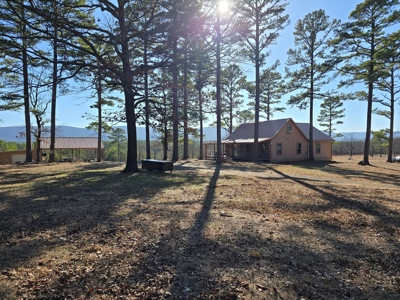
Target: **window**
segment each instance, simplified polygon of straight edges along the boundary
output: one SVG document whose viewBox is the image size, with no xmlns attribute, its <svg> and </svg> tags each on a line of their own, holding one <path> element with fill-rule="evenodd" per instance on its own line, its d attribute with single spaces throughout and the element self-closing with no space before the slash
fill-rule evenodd
<svg viewBox="0 0 400 300">
<path fill-rule="evenodd" d="M 301 154 L 302 152 L 302 144 L 301 143 L 297 143 L 296 146 L 296 154 Z"/>
<path fill-rule="evenodd" d="M 282 155 L 282 143 L 277 143 L 276 146 L 276 155 Z"/>
<path fill-rule="evenodd" d="M 286 126 L 286 130 L 287 134 L 291 134 L 292 132 L 292 124 L 287 124 Z"/>
<path fill-rule="evenodd" d="M 316 153 L 319 154 L 321 153 L 321 144 L 320 143 L 316 143 Z"/>
</svg>

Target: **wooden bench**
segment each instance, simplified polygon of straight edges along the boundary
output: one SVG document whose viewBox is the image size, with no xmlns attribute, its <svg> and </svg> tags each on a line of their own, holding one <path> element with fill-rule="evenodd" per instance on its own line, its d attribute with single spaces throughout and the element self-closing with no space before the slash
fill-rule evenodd
<svg viewBox="0 0 400 300">
<path fill-rule="evenodd" d="M 166 161 L 150 159 L 145 159 L 143 160 L 142 161 L 142 170 L 146 170 L 150 172 L 154 172 L 163 173 L 166 171 L 168 171 L 172 172 L 173 170 L 173 162 L 171 161 Z"/>
</svg>

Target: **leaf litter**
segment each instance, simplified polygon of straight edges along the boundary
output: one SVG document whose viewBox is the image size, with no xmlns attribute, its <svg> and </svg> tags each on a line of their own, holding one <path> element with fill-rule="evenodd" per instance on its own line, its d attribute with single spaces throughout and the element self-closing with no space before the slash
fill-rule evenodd
<svg viewBox="0 0 400 300">
<path fill-rule="evenodd" d="M 282 164 L 263 164 L 245 163 L 223 164 L 219 169 L 214 163 L 193 160 L 177 164 L 172 174 L 121 174 L 122 165 L 115 163 L 70 163 L 21 166 L 0 166 L 0 176 L 6 184 L 0 188 L 0 299 L 398 299 L 400 295 L 400 257 L 399 164 L 390 164 L 378 159 L 371 160 L 373 165 L 361 167 L 343 157 L 335 157 L 333 162 Z"/>
</svg>

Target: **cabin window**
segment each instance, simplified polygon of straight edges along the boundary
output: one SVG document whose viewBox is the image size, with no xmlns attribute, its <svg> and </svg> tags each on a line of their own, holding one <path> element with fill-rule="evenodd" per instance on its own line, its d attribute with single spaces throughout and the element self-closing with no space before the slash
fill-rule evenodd
<svg viewBox="0 0 400 300">
<path fill-rule="evenodd" d="M 302 152 L 302 144 L 301 143 L 297 143 L 296 146 L 296 154 L 301 154 Z"/>
<path fill-rule="evenodd" d="M 282 155 L 282 143 L 277 143 L 276 146 L 276 155 Z"/>
<path fill-rule="evenodd" d="M 320 143 L 316 143 L 316 153 L 319 154 L 321 153 L 321 144 Z"/>
<path fill-rule="evenodd" d="M 292 124 L 287 124 L 286 126 L 286 130 L 287 134 L 291 134 L 292 132 Z"/>
</svg>

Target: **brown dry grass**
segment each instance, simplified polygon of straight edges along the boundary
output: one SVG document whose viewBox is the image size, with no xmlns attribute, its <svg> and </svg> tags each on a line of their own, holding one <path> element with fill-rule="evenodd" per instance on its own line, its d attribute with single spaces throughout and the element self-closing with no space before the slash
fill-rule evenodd
<svg viewBox="0 0 400 300">
<path fill-rule="evenodd" d="M 122 165 L 109 163 L 0 166 L 0 299 L 400 299 L 400 163 L 389 164 L 379 157 L 370 159 L 373 166 L 357 166 L 358 158 L 335 157 L 333 162 L 282 164 L 257 164 L 243 162 L 218 166 L 210 162 L 186 161 L 177 163 L 173 173 L 121 175 Z"/>
</svg>

